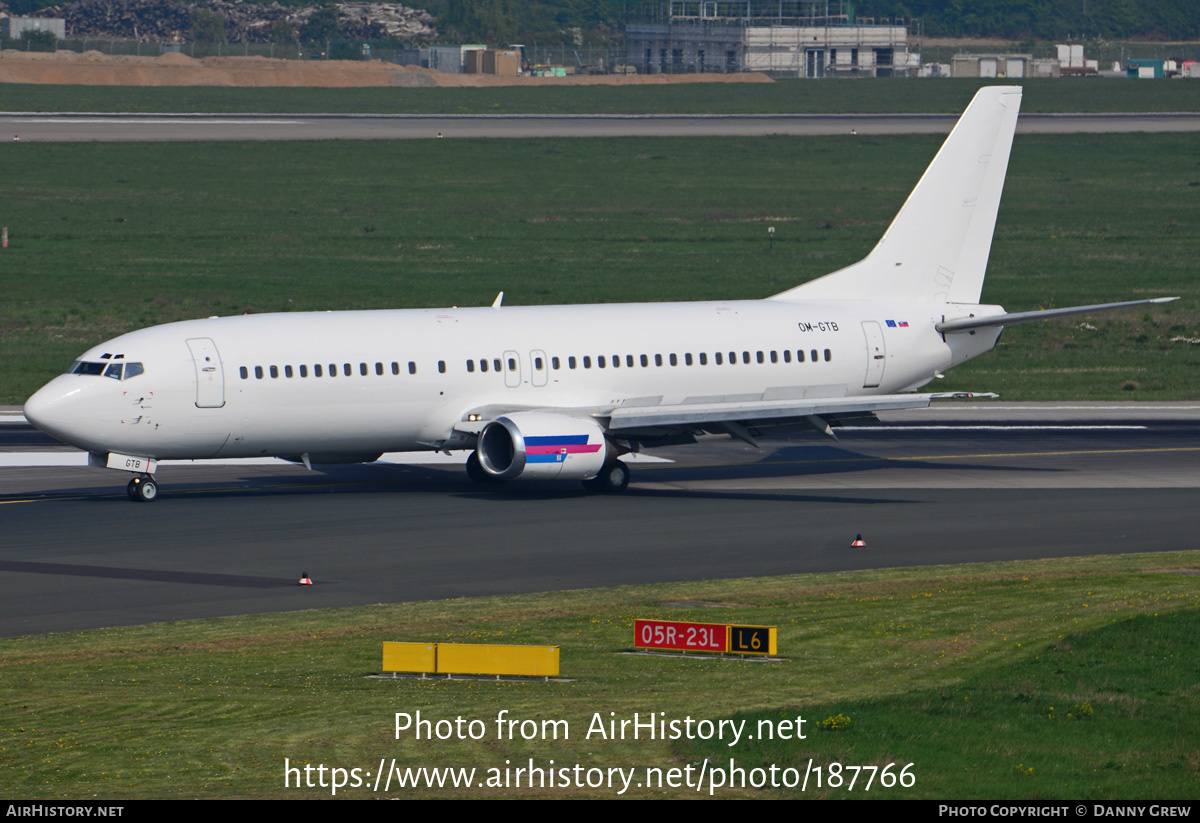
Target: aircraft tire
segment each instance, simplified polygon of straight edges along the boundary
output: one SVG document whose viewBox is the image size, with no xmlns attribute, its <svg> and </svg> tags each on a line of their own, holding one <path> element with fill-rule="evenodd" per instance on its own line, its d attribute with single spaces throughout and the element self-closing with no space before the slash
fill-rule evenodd
<svg viewBox="0 0 1200 823">
<path fill-rule="evenodd" d="M 585 487 L 590 491 L 601 493 L 612 494 L 620 493 L 626 490 L 630 481 L 630 470 L 624 462 L 618 460 L 607 464 L 603 467 L 596 477 L 583 482 Z"/>
<path fill-rule="evenodd" d="M 466 468 L 469 478 L 475 483 L 483 485 L 493 485 L 500 482 L 499 478 L 490 475 L 482 466 L 477 452 L 473 451 L 468 458 L 466 464 Z"/>
<path fill-rule="evenodd" d="M 136 477 L 130 481 L 127 487 L 127 493 L 131 500 L 138 502 L 152 502 L 157 499 L 158 490 L 156 481 L 152 478 L 148 477 Z"/>
</svg>

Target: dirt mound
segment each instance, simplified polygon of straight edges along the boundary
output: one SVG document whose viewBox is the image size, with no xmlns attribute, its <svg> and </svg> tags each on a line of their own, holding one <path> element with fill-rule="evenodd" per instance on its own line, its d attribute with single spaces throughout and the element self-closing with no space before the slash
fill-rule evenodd
<svg viewBox="0 0 1200 823">
<path fill-rule="evenodd" d="M 446 73 L 376 61 L 333 61 L 283 60 L 260 57 L 214 57 L 195 59 L 179 52 L 154 56 L 105 55 L 97 51 L 40 53 L 0 50 L 0 83 L 80 85 L 257 87 L 264 86 L 321 87 L 357 87 L 380 86 L 417 87 L 448 86 L 462 87 L 588 85 L 629 85 L 709 82 L 772 82 L 764 74 L 614 75 L 551 77 L 506 77 Z"/>
</svg>

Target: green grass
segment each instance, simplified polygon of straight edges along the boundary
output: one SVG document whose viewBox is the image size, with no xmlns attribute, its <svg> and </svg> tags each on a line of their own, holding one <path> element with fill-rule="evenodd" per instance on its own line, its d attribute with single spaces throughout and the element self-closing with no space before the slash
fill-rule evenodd
<svg viewBox="0 0 1200 823">
<path fill-rule="evenodd" d="M 783 80 L 768 84 L 724 83 L 623 86 L 448 88 L 329 88 L 118 87 L 0 84 L 0 111 L 178 112 L 495 114 L 814 113 L 961 113 L 984 80 L 882 78 L 846 80 Z M 1194 112 L 1200 110 L 1200 84 L 1181 81 L 1159 81 L 1041 79 L 995 82 L 1024 85 L 1023 112 Z"/>
<path fill-rule="evenodd" d="M 807 743 L 761 738 L 739 746 L 737 764 L 744 769 L 791 768 L 803 776 L 810 760 L 823 768 L 822 785 L 810 773 L 810 796 L 829 797 L 866 794 L 893 797 L 915 794 L 943 800 L 1065 798 L 1079 799 L 1162 798 L 1193 799 L 1200 788 L 1200 752 L 1195 745 L 1200 729 L 1193 644 L 1200 629 L 1200 610 L 1190 609 L 1118 620 L 1093 631 L 1073 631 L 1036 648 L 1016 665 L 982 666 L 956 683 L 890 697 L 805 704 L 736 716 L 749 729 L 767 728 L 785 717 L 809 717 Z M 725 767 L 725 783 L 730 781 L 728 746 L 702 741 L 688 749 L 689 760 L 705 758 Z M 889 763 L 896 782 L 907 764 L 919 788 L 906 788 L 879 776 Z M 968 630 L 952 639 L 947 656 L 956 655 L 955 644 L 975 645 L 976 636 Z M 831 765 L 876 767 L 878 771 L 841 769 Z M 1038 739 L 1052 742 L 1045 746 L 1028 745 Z"/>
<path fill-rule="evenodd" d="M 11 246 L 1 251 L 0 402 L 17 404 L 91 345 L 130 329 L 191 317 L 248 312 L 489 304 L 504 289 L 508 305 L 765 297 L 862 258 L 879 238 L 941 142 L 936 136 L 886 137 L 522 140 L 148 144 L 4 144 L 0 203 Z M 1150 309 L 1008 329 L 998 350 L 954 371 L 937 387 L 1000 391 L 1007 399 L 1093 398 L 1180 399 L 1200 397 L 1200 346 L 1174 338 L 1200 339 L 1200 290 L 1193 272 L 1200 253 L 1200 161 L 1190 134 L 1021 136 L 1016 141 L 983 298 L 1014 310 L 1182 294 L 1182 301 Z M 767 226 L 776 226 L 774 248 L 768 251 Z"/>
<path fill-rule="evenodd" d="M 283 762 L 374 770 L 382 757 L 409 766 L 503 767 L 505 762 L 632 768 L 697 768 L 703 756 L 760 765 L 912 763 L 917 782 L 910 790 L 872 788 L 870 796 L 1000 798 L 1190 798 L 1199 789 L 1196 740 L 1200 738 L 1195 669 L 1200 600 L 1200 551 L 687 583 L 204 620 L 0 640 L 0 749 L 5 765 L 0 798 L 321 797 L 330 791 L 284 789 Z M 531 684 L 370 679 L 385 640 L 553 644 L 561 647 L 563 675 L 574 682 Z M 782 664 L 621 655 L 632 645 L 632 620 L 641 617 L 778 625 Z M 805 716 L 808 738 L 767 749 L 754 742 L 704 749 L 686 740 L 589 740 L 584 735 L 598 711 L 603 719 L 664 711 L 669 719 L 721 720 L 756 712 L 771 718 Z M 421 741 L 394 733 L 394 713 L 419 711 L 427 720 L 481 719 L 488 725 L 484 740 Z M 566 720 L 571 738 L 557 741 L 497 740 L 493 720 L 502 709 L 515 719 Z M 403 796 L 614 796 L 614 791 L 448 790 L 408 791 Z M 851 727 L 835 733 L 816 730 L 819 722 L 839 712 L 851 718 Z M 789 791 L 721 790 L 719 796 L 789 795 Z M 630 792 L 636 796 L 697 796 L 686 789 Z M 848 791 L 810 788 L 809 795 L 844 796 Z M 377 797 L 361 787 L 338 796 Z"/>
</svg>

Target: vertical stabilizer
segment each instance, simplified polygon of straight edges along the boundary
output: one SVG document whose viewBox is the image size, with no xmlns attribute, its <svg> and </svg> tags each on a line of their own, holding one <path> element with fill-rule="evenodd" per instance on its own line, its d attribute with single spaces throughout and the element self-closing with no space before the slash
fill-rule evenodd
<svg viewBox="0 0 1200 823">
<path fill-rule="evenodd" d="M 879 243 L 866 258 L 856 264 L 774 296 L 781 300 L 834 299 L 892 300 L 918 302 L 979 303 L 1021 98 L 1022 87 L 994 87 L 979 90 Z"/>
</svg>

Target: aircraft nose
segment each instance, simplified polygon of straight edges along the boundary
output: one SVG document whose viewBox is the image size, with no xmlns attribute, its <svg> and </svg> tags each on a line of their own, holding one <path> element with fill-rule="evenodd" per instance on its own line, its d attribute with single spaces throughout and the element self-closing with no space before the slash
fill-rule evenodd
<svg viewBox="0 0 1200 823">
<path fill-rule="evenodd" d="M 71 376 L 60 376 L 43 387 L 26 401 L 23 412 L 26 419 L 40 430 L 63 441 L 77 445 L 78 438 L 73 436 L 73 430 L 80 421 L 79 416 L 79 383 L 77 378 L 72 381 Z"/>
<path fill-rule="evenodd" d="M 53 393 L 49 391 L 49 384 L 40 389 L 25 402 L 23 412 L 26 420 L 38 428 L 44 430 L 44 425 L 50 421 L 53 407 Z"/>
</svg>

